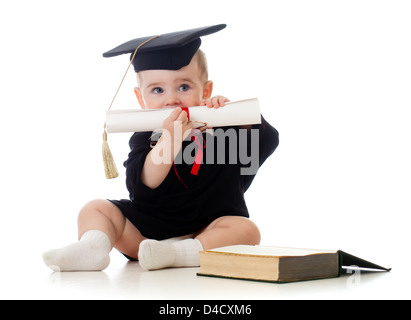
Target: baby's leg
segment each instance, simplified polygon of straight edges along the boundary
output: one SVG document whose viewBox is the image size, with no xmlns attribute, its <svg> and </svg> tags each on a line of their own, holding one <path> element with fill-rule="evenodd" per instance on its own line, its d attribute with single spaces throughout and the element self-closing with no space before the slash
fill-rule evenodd
<svg viewBox="0 0 411 320">
<path fill-rule="evenodd" d="M 227 245 L 244 244 L 254 245 L 260 243 L 260 233 L 256 225 L 247 218 L 235 216 L 226 216 L 215 220 L 198 234 L 194 239 L 187 239 L 170 243 L 165 241 L 146 240 L 141 243 L 139 257 L 140 264 L 144 269 L 151 270 L 160 269 L 170 267 L 192 267 L 199 266 L 199 257 L 198 252 L 204 249 L 206 250 Z"/>
<path fill-rule="evenodd" d="M 85 205 L 80 212 L 78 218 L 78 235 L 80 239 L 83 234 L 90 230 L 99 230 L 104 232 L 109 238 L 112 246 L 128 256 L 137 259 L 138 250 L 140 242 L 147 238 L 142 236 L 138 229 L 127 219 L 123 215 L 119 208 L 109 201 L 105 200 L 94 200 Z"/>
<path fill-rule="evenodd" d="M 246 245 L 256 245 L 260 243 L 261 237 L 259 229 L 252 221 L 247 218 L 238 216 L 225 216 L 217 219 L 200 232 L 196 238 L 201 242 L 205 250 L 211 249 L 224 246 L 243 244 Z"/>
<path fill-rule="evenodd" d="M 55 271 L 95 271 L 105 269 L 109 264 L 109 254 L 113 246 L 117 248 L 121 251 L 132 256 L 137 256 L 137 251 L 139 243 L 144 239 L 141 235 L 122 214 L 120 210 L 110 202 L 105 200 L 94 200 L 85 205 L 80 212 L 78 218 L 78 235 L 80 241 L 60 249 L 51 250 L 43 254 L 44 261 L 49 267 Z M 127 243 L 126 238 L 132 240 Z"/>
</svg>

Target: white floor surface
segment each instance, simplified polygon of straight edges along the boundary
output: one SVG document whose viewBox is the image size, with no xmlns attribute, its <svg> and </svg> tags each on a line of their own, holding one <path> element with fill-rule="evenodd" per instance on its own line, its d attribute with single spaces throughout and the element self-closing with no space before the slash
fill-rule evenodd
<svg viewBox="0 0 411 320">
<path fill-rule="evenodd" d="M 11 265 L 7 272 L 3 271 L 0 277 L 1 281 L 0 299 L 126 299 L 149 300 L 207 300 L 211 299 L 256 300 L 299 299 L 407 299 L 411 298 L 407 277 L 406 268 L 400 269 L 394 269 L 389 273 L 374 273 L 345 275 L 338 278 L 282 284 L 204 277 L 196 276 L 197 268 L 178 268 L 147 272 L 140 267 L 138 262 L 129 262 L 114 250 L 111 255 L 112 261 L 111 265 L 102 272 L 76 272 L 54 273 L 43 265 L 41 259 L 36 260 L 31 266 L 24 266 L 22 262 L 14 268 Z"/>
</svg>

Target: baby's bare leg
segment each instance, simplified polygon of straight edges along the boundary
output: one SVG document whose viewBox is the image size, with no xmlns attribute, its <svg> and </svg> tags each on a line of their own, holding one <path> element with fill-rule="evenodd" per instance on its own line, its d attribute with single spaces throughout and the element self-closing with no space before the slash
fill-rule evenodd
<svg viewBox="0 0 411 320">
<path fill-rule="evenodd" d="M 84 233 L 90 230 L 99 230 L 105 233 L 109 238 L 113 247 L 117 240 L 122 235 L 125 225 L 126 219 L 115 205 L 106 200 L 94 200 L 87 203 L 81 210 L 78 216 L 78 237 L 80 240 Z"/>
<path fill-rule="evenodd" d="M 105 200 L 93 200 L 85 205 L 78 215 L 78 237 L 81 238 L 84 233 L 90 230 L 99 230 L 104 232 L 108 236 L 113 247 L 114 247 L 121 252 L 135 259 L 138 259 L 138 250 L 140 242 L 147 238 L 142 236 L 138 229 L 127 219 L 123 215 L 119 208 L 109 201 Z"/>
<path fill-rule="evenodd" d="M 200 232 L 196 238 L 202 243 L 204 250 L 207 250 L 219 247 L 239 244 L 252 245 L 256 245 L 260 243 L 261 237 L 258 227 L 250 220 L 244 217 L 234 216 L 225 216 L 217 219 Z"/>
<path fill-rule="evenodd" d="M 80 271 L 103 270 L 109 265 L 109 254 L 113 246 L 119 249 L 120 251 L 133 257 L 137 257 L 138 244 L 144 239 L 135 227 L 124 217 L 119 209 L 113 204 L 106 200 L 93 200 L 85 205 L 81 210 L 78 217 L 78 235 L 80 241 L 63 248 L 49 251 L 44 254 L 43 258 L 47 266 L 56 271 Z"/>
</svg>

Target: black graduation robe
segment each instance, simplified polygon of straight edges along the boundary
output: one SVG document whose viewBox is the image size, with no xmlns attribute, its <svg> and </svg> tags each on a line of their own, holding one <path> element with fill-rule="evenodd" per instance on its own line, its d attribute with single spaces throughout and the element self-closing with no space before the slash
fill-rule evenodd
<svg viewBox="0 0 411 320">
<path fill-rule="evenodd" d="M 203 141 L 203 162 L 200 166 L 196 176 L 191 173 L 193 165 L 183 162 L 172 167 L 166 178 L 158 188 L 151 189 L 143 184 L 140 179 L 143 166 L 147 155 L 151 151 L 152 132 L 134 133 L 129 142 L 131 150 L 127 159 L 124 163 L 126 170 L 126 185 L 131 199 L 109 200 L 120 209 L 125 217 L 147 238 L 160 240 L 194 233 L 199 231 L 216 219 L 226 215 L 249 217 L 248 211 L 244 198 L 244 194 L 256 175 L 241 175 L 241 168 L 246 166 L 238 159 L 229 165 L 229 142 L 227 138 L 225 142 L 225 163 L 221 164 L 217 163 L 218 142 L 216 142 L 208 146 L 206 142 L 217 138 L 206 133 L 202 133 Z M 272 154 L 279 144 L 278 131 L 262 118 L 262 123 L 258 125 L 253 125 L 252 129 L 258 129 L 259 150 L 258 159 L 258 168 Z M 240 146 L 239 131 L 246 130 L 239 127 L 225 127 L 218 130 L 235 130 L 237 137 L 237 154 L 244 143 Z M 184 141 L 181 152 L 188 148 L 195 154 L 199 146 L 190 141 Z M 248 129 L 247 153 L 251 154 L 250 131 Z M 207 158 L 207 152 L 214 152 L 213 156 Z M 213 157 L 213 161 L 206 161 Z"/>
</svg>

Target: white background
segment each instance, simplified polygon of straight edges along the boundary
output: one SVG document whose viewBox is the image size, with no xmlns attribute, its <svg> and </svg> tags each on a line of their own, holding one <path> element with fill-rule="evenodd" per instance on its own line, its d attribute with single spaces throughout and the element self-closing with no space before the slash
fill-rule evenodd
<svg viewBox="0 0 411 320">
<path fill-rule="evenodd" d="M 6 297 L 16 273 L 36 267 L 43 271 L 41 252 L 76 240 L 76 216 L 82 205 L 93 198 L 127 198 L 122 164 L 128 153 L 128 134 L 113 134 L 108 139 L 121 176 L 114 180 L 105 180 L 101 156 L 101 137 L 105 113 L 128 64 L 128 57 L 103 58 L 102 53 L 133 38 L 222 23 L 229 25 L 223 31 L 203 38 L 202 48 L 208 57 L 215 93 L 224 95 L 233 100 L 256 97 L 260 99 L 263 116 L 280 131 L 280 147 L 263 166 L 246 196 L 251 216 L 261 229 L 263 244 L 343 250 L 389 267 L 404 280 L 404 286 L 386 288 L 401 298 L 410 297 L 407 275 L 410 237 L 409 232 L 411 208 L 411 113 L 411 4 L 407 1 L 241 1 L 103 1 L 1 1 L 0 8 L 1 45 L 0 50 L 0 121 L 1 251 L 1 297 Z M 132 90 L 136 83 L 134 73 L 131 69 L 112 109 L 139 107 Z"/>
</svg>

